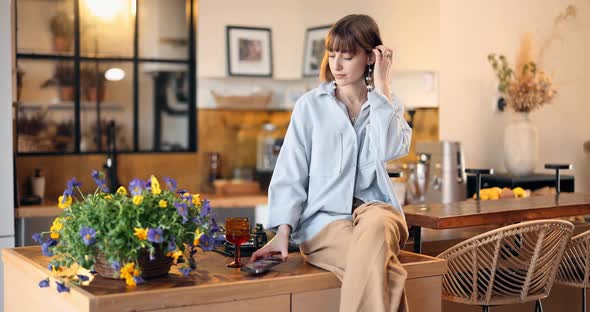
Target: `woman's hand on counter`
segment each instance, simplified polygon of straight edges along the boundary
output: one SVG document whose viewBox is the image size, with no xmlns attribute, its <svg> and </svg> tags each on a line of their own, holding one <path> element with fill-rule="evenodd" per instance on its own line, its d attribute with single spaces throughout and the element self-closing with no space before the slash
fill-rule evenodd
<svg viewBox="0 0 590 312">
<path fill-rule="evenodd" d="M 275 236 L 264 246 L 252 254 L 250 258 L 250 262 L 253 262 L 261 258 L 267 258 L 276 254 L 280 254 L 283 261 L 287 261 L 288 255 L 288 247 L 289 237 L 291 232 L 291 228 L 288 224 L 283 224 L 279 226 L 279 227 Z"/>
</svg>

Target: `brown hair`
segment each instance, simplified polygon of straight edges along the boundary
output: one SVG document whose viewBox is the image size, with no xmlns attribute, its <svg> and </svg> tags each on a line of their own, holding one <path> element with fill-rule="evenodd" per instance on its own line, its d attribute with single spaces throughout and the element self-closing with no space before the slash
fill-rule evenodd
<svg viewBox="0 0 590 312">
<path fill-rule="evenodd" d="M 330 51 L 334 51 L 341 52 L 345 51 L 356 55 L 359 49 L 368 53 L 372 53 L 373 48 L 382 44 L 378 26 L 374 19 L 367 15 L 359 14 L 351 14 L 342 18 L 333 25 L 328 34 L 325 40 L 325 51 L 320 70 L 320 80 L 325 82 L 334 80 L 334 77 L 329 67 L 328 60 L 328 55 Z"/>
</svg>

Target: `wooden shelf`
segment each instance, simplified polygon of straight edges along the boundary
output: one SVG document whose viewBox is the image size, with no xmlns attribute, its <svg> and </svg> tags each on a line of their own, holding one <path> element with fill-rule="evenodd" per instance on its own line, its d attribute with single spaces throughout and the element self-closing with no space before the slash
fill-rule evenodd
<svg viewBox="0 0 590 312">
<path fill-rule="evenodd" d="M 74 102 L 68 101 L 56 103 L 45 102 L 47 103 L 35 102 L 22 102 L 18 103 L 17 107 L 18 111 L 29 111 L 33 112 L 40 111 L 46 109 L 52 111 L 73 111 L 75 107 Z M 101 102 L 100 107 L 101 111 L 123 111 L 124 109 L 121 105 L 109 102 Z M 92 111 L 96 110 L 96 102 L 82 101 L 80 108 L 83 111 Z"/>
<path fill-rule="evenodd" d="M 252 207 L 267 204 L 267 194 L 235 196 L 219 196 L 207 194 L 200 194 L 201 198 L 209 200 L 212 208 L 216 209 Z M 59 216 L 62 211 L 59 207 L 58 209 L 56 200 L 45 200 L 45 204 L 40 205 L 22 206 L 15 209 L 15 217 L 18 218 L 53 217 Z"/>
</svg>

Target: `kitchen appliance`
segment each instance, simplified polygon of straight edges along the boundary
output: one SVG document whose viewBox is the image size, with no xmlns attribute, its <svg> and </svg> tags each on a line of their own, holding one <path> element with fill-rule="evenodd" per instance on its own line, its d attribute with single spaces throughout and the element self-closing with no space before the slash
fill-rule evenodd
<svg viewBox="0 0 590 312">
<path fill-rule="evenodd" d="M 278 156 L 284 140 L 277 126 L 271 123 L 265 123 L 262 127 L 257 138 L 257 147 L 256 166 L 255 179 L 260 182 L 261 188 L 263 191 L 267 191 Z"/>
<path fill-rule="evenodd" d="M 2 1 L 0 5 L 0 42 L 4 43 L 0 53 L 0 101 L 0 142 L 2 142 L 0 150 L 0 189 L 0 196 L 3 200 L 0 206 L 0 254 L 3 248 L 10 248 L 14 247 L 14 206 L 15 202 L 14 187 L 15 183 L 14 174 L 14 165 L 13 150 L 14 146 L 13 135 L 14 122 L 13 115 L 13 107 L 12 98 L 16 99 L 16 91 L 13 87 L 14 77 L 17 71 L 13 66 L 13 52 L 12 43 L 13 41 L 11 28 L 12 18 L 11 14 L 13 1 Z M 4 288 L 3 266 L 0 260 L 0 311 L 2 311 L 4 304 L 3 300 Z"/>
<path fill-rule="evenodd" d="M 415 185 L 417 185 L 421 196 L 418 198 L 424 203 L 449 203 L 464 200 L 466 196 L 466 178 L 463 151 L 460 142 L 444 141 L 437 142 L 417 142 L 416 147 L 416 153 L 418 157 L 418 162 L 416 166 L 416 174 Z"/>
</svg>

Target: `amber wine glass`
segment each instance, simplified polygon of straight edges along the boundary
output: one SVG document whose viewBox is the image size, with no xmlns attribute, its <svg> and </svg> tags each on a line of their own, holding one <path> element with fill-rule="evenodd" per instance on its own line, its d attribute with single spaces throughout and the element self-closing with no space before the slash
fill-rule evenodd
<svg viewBox="0 0 590 312">
<path fill-rule="evenodd" d="M 235 245 L 234 253 L 235 257 L 234 261 L 226 265 L 227 267 L 234 268 L 239 268 L 243 265 L 240 261 L 240 247 L 243 243 L 247 242 L 250 238 L 250 226 L 248 218 L 238 217 L 231 218 L 226 218 L 225 220 L 226 240 L 231 243 Z"/>
</svg>

